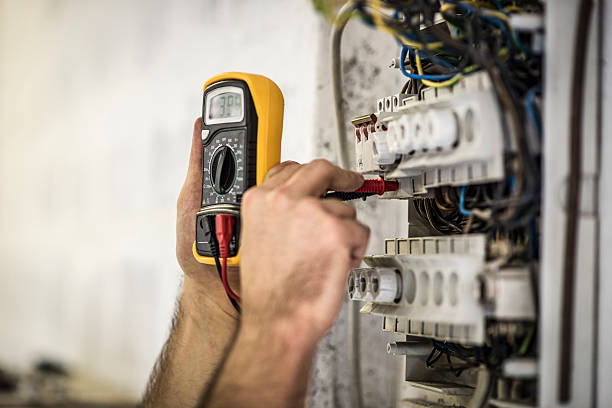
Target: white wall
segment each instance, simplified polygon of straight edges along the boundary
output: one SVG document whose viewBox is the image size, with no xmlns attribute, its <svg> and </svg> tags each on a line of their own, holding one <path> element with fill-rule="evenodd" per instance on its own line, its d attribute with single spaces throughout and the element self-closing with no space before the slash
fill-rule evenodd
<svg viewBox="0 0 612 408">
<path fill-rule="evenodd" d="M 312 128 L 308 128 L 314 116 L 318 18 L 307 0 L 275 1 L 206 0 L 192 1 L 0 1 L 0 362 L 23 367 L 40 354 L 63 358 L 80 370 L 123 386 L 132 395 L 139 396 L 149 370 L 166 336 L 180 275 L 174 255 L 175 200 L 185 173 L 192 125 L 201 108 L 201 86 L 209 76 L 228 70 L 262 73 L 274 79 L 284 92 L 286 101 L 283 158 L 305 161 L 313 156 Z"/>
</svg>

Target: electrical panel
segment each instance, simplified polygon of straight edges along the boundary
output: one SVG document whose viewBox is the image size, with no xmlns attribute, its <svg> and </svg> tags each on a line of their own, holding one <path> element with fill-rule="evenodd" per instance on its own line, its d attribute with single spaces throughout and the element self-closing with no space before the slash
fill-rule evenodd
<svg viewBox="0 0 612 408">
<path fill-rule="evenodd" d="M 405 199 L 409 222 L 420 228 L 407 228 L 405 236 L 386 239 L 383 253 L 367 255 L 362 266 L 350 272 L 347 283 L 348 298 L 359 305 L 360 312 L 381 317 L 381 330 L 405 336 L 405 340 L 386 344 L 387 352 L 405 359 L 404 373 L 398 381 L 397 407 L 497 406 L 531 407 L 538 403 L 537 338 L 540 255 L 542 129 L 544 4 L 533 0 L 504 1 L 488 0 L 480 2 L 442 1 L 404 2 L 365 2 L 355 9 L 361 19 L 390 34 L 401 45 L 397 55 L 388 55 L 392 65 L 385 75 L 405 75 L 405 85 L 390 95 L 374 95 L 367 101 L 371 109 L 352 119 L 355 169 L 367 177 L 378 177 L 398 183 L 399 189 L 381 194 L 380 199 Z"/>
</svg>

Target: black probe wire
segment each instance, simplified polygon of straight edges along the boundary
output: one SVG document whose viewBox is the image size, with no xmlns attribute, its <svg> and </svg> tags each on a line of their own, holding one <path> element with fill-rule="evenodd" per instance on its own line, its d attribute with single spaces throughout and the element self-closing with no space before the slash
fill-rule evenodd
<svg viewBox="0 0 612 408">
<path fill-rule="evenodd" d="M 211 252 L 213 253 L 216 267 L 218 273 L 219 279 L 223 282 L 222 268 L 219 257 L 219 251 L 217 242 L 216 242 L 214 217 L 208 216 L 206 219 L 209 227 L 209 231 L 211 231 L 211 243 L 210 241 Z M 229 300 L 238 313 L 240 313 L 241 309 L 239 305 L 230 295 L 223 287 Z"/>
<path fill-rule="evenodd" d="M 361 199 L 365 200 L 367 197 L 371 196 L 376 195 L 376 193 L 356 192 L 329 192 L 324 195 L 323 198 L 326 199 L 334 198 L 343 201 L 348 201 L 352 200 Z"/>
<path fill-rule="evenodd" d="M 219 257 L 218 255 L 215 255 L 214 260 L 215 258 L 215 262 L 219 277 L 221 281 L 223 280 L 222 273 L 222 268 Z M 229 300 L 238 313 L 241 313 L 241 309 L 239 305 L 230 295 L 226 290 L 226 294 Z"/>
<path fill-rule="evenodd" d="M 561 322 L 561 341 L 559 359 L 559 384 L 558 395 L 560 402 L 567 403 L 571 398 L 573 350 L 574 313 L 578 224 L 579 220 L 582 161 L 582 131 L 584 103 L 584 88 L 588 33 L 592 10 L 592 0 L 581 0 L 579 4 L 575 37 L 571 96 L 572 107 L 570 115 L 569 142 L 569 177 L 566 197 L 565 242 L 564 255 Z"/>
</svg>

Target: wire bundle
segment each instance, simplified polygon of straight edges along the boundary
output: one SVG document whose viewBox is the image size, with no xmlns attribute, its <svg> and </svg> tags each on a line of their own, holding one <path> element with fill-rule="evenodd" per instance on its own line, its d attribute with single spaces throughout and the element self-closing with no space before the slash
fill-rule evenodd
<svg viewBox="0 0 612 408">
<path fill-rule="evenodd" d="M 401 46 L 399 69 L 409 80 L 401 91 L 419 95 L 425 87 L 450 87 L 472 72 L 479 70 L 487 71 L 494 86 L 501 110 L 505 113 L 504 131 L 506 158 L 506 179 L 502 182 L 459 189 L 451 188 L 438 188 L 433 191 L 433 197 L 415 200 L 414 208 L 436 231 L 447 234 L 474 231 L 509 234 L 519 231 L 537 240 L 538 232 L 531 230 L 538 225 L 540 194 L 540 165 L 539 148 L 542 129 L 537 96 L 541 94 L 541 57 L 526 45 L 531 38 L 531 33 L 520 33 L 512 27 L 511 16 L 515 13 L 542 12 L 540 2 L 530 0 L 518 1 L 496 0 L 477 1 L 435 0 L 370 0 L 354 2 L 354 7 L 364 21 L 391 34 Z M 535 256 L 533 249 L 528 256 Z"/>
</svg>

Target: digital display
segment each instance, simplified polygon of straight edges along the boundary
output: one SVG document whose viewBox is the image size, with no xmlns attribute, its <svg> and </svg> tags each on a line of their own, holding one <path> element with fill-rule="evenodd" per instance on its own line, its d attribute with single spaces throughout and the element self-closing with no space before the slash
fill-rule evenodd
<svg viewBox="0 0 612 408">
<path fill-rule="evenodd" d="M 236 92 L 224 92 L 211 97 L 208 103 L 210 104 L 208 111 L 208 119 L 212 119 L 241 118 L 243 114 L 243 100 L 242 102 L 243 94 Z"/>
</svg>

